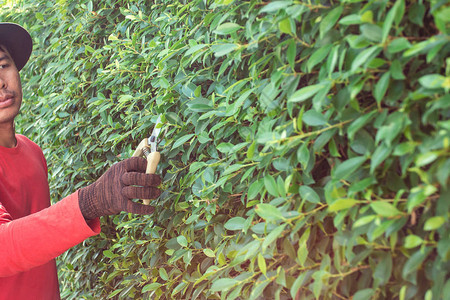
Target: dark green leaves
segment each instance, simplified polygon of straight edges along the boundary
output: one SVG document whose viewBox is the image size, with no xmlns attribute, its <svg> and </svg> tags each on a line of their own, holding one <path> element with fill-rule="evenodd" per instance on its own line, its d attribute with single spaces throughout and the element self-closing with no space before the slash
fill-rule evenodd
<svg viewBox="0 0 450 300">
<path fill-rule="evenodd" d="M 155 213 L 150 216 L 122 214 L 102 220 L 102 235 L 68 251 L 59 259 L 62 293 L 67 299 L 92 298 L 186 299 L 297 298 L 301 297 L 370 299 L 378 297 L 408 299 L 439 299 L 448 285 L 449 235 L 448 231 L 449 125 L 448 15 L 450 11 L 445 1 L 269 1 L 251 2 L 229 0 L 159 1 L 98 1 L 84 0 L 57 6 L 41 1 L 24 0 L 2 8 L 1 20 L 21 23 L 36 35 L 33 57 L 21 73 L 27 107 L 16 120 L 17 131 L 26 134 L 42 146 L 49 166 L 51 192 L 56 201 L 97 180 L 112 163 L 129 157 L 138 143 L 152 131 L 157 115 L 162 114 L 165 121 L 158 149 L 162 156 L 158 169 L 163 180 L 161 197 L 154 201 Z"/>
</svg>

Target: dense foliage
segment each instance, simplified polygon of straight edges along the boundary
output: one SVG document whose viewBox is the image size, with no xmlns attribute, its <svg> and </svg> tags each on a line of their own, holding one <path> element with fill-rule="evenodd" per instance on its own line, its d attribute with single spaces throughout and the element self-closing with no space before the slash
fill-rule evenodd
<svg viewBox="0 0 450 300">
<path fill-rule="evenodd" d="M 93 298 L 235 299 L 240 298 L 295 299 L 441 299 L 450 293 L 449 183 L 450 111 L 450 48 L 449 23 L 450 7 L 446 1 L 359 1 L 237 1 L 229 0 L 151 1 L 111 0 L 95 1 L 26 1 L 2 10 L 1 21 L 16 21 L 32 31 L 36 49 L 23 73 L 25 101 L 17 130 L 33 138 L 44 150 L 50 168 L 52 196 L 54 202 L 99 177 L 111 164 L 131 155 L 140 140 L 149 135 L 159 114 L 164 118 L 159 172 L 163 178 L 163 196 L 153 202 L 157 211 L 150 217 L 125 214 L 103 220 L 102 233 L 65 253 L 59 260 L 62 293 L 66 299 Z"/>
</svg>

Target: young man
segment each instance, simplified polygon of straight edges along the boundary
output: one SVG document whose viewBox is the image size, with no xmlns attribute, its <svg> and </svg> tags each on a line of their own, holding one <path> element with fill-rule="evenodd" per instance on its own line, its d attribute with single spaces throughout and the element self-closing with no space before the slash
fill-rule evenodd
<svg viewBox="0 0 450 300">
<path fill-rule="evenodd" d="M 153 207 L 135 203 L 130 199 L 150 199 L 158 197 L 160 192 L 157 186 L 161 183 L 158 175 L 145 174 L 146 160 L 142 158 L 130 158 L 114 165 L 94 183 L 68 196 L 50 207 L 49 188 L 47 178 L 47 165 L 41 149 L 26 137 L 15 133 L 14 120 L 19 112 L 22 100 L 22 91 L 19 73 L 28 60 L 32 50 L 32 40 L 27 31 L 17 24 L 7 23 L 0 23 L 0 299 L 60 299 L 56 267 L 54 258 L 73 246 L 94 235 L 98 234 L 100 230 L 99 216 L 110 215 L 123 211 L 140 214 L 150 214 L 154 211 Z"/>
</svg>

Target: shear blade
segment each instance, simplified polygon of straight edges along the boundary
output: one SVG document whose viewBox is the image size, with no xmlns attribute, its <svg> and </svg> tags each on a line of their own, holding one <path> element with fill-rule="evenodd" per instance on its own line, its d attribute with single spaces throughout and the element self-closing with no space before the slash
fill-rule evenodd
<svg viewBox="0 0 450 300">
<path fill-rule="evenodd" d="M 156 147 L 158 139 L 157 139 L 160 133 L 162 128 L 161 115 L 159 115 L 154 128 L 151 135 L 148 139 L 148 144 L 149 144 L 151 148 L 151 152 L 156 152 Z"/>
</svg>

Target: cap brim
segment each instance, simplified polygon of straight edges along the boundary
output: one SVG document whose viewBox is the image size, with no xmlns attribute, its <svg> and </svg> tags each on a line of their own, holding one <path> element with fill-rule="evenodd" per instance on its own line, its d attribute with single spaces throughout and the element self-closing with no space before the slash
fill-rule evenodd
<svg viewBox="0 0 450 300">
<path fill-rule="evenodd" d="M 11 23 L 0 23 L 0 44 L 6 46 L 19 71 L 24 67 L 28 60 L 32 52 L 32 45 L 33 47 L 32 39 L 29 33 L 21 26 L 17 24 Z"/>
</svg>

